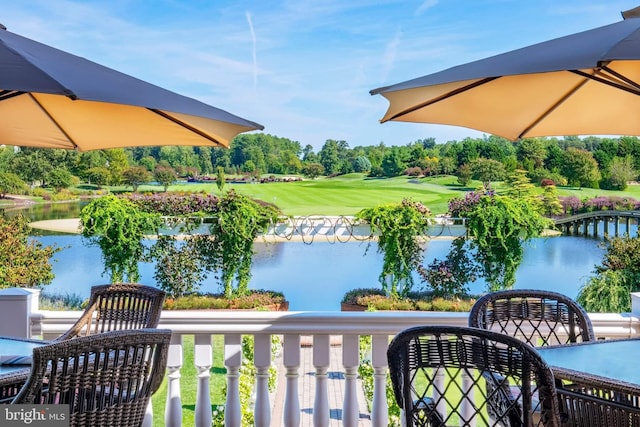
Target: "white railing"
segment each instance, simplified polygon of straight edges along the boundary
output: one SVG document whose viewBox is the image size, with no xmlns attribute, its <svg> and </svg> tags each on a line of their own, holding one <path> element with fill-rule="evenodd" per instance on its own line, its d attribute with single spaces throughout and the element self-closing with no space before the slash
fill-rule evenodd
<svg viewBox="0 0 640 427">
<path fill-rule="evenodd" d="M 371 360 L 374 371 L 374 395 L 371 407 L 371 425 L 375 427 L 387 427 L 388 415 L 385 390 L 387 369 L 386 349 L 390 338 L 401 330 L 412 326 L 430 324 L 466 326 L 468 313 L 433 312 L 289 312 L 230 311 L 165 311 L 159 327 L 172 329 L 173 333 L 167 366 L 168 387 L 165 416 L 165 425 L 169 427 L 181 426 L 182 404 L 179 385 L 183 363 L 183 335 L 194 335 L 194 361 L 198 374 L 196 406 L 196 426 L 211 426 L 212 418 L 209 394 L 209 374 L 214 352 L 223 351 L 227 377 L 227 398 L 225 406 L 225 426 L 239 427 L 241 422 L 238 375 L 242 360 L 241 343 L 242 334 L 255 336 L 254 362 L 257 373 L 255 388 L 255 425 L 260 427 L 272 425 L 272 409 L 267 383 L 269 367 L 272 363 L 271 335 L 283 336 L 282 367 L 286 370 L 285 399 L 281 425 L 292 427 L 300 425 L 300 395 L 301 337 L 311 336 L 313 341 L 313 364 L 316 378 L 313 408 L 313 426 L 329 426 L 329 411 L 327 383 L 326 379 L 329 360 L 330 336 L 340 336 L 342 345 L 342 372 L 345 378 L 342 425 L 348 427 L 358 426 L 359 418 L 356 382 L 359 359 L 359 336 L 372 336 L 372 349 Z M 630 314 L 591 314 L 591 318 L 598 338 L 616 338 L 640 336 L 640 318 Z M 66 331 L 79 316 L 81 312 L 33 311 L 30 317 L 31 334 L 47 338 L 54 337 Z M 224 349 L 213 349 L 212 335 L 224 335 Z"/>
</svg>

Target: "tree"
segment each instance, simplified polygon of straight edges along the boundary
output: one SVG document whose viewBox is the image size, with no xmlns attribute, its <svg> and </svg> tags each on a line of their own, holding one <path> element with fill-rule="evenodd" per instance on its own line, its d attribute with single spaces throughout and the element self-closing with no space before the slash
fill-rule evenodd
<svg viewBox="0 0 640 427">
<path fill-rule="evenodd" d="M 27 191 L 27 187 L 25 182 L 17 175 L 13 173 L 9 172 L 0 172 L 0 198 L 5 198 L 9 194 L 23 194 Z"/>
<path fill-rule="evenodd" d="M 302 169 L 302 173 L 307 177 L 313 179 L 317 178 L 319 176 L 323 175 L 325 171 L 323 166 L 319 163 L 305 163 Z"/>
<path fill-rule="evenodd" d="M 12 169 L 23 179 L 27 182 L 32 184 L 38 181 L 43 184 L 45 183 L 47 174 L 53 169 L 52 164 L 46 159 L 41 150 L 24 150 L 13 158 Z"/>
<path fill-rule="evenodd" d="M 526 171 L 521 169 L 518 169 L 513 172 L 507 176 L 506 181 L 508 188 L 505 194 L 514 197 L 529 197 L 534 195 L 534 191 L 535 187 L 527 176 Z"/>
<path fill-rule="evenodd" d="M 525 138 L 519 142 L 517 149 L 517 157 L 523 166 L 528 171 L 533 171 L 531 170 L 542 168 L 547 155 L 547 151 L 545 147 L 545 143 L 540 138 Z"/>
<path fill-rule="evenodd" d="M 86 176 L 89 182 L 100 187 L 109 184 L 111 179 L 111 174 L 108 168 L 102 167 L 95 167 L 86 171 Z"/>
<path fill-rule="evenodd" d="M 597 188 L 599 182 L 601 177 L 597 162 L 591 153 L 585 150 L 570 147 L 564 152 L 562 173 L 567 177 L 569 184 L 580 187 L 588 187 Z"/>
<path fill-rule="evenodd" d="M 371 170 L 371 163 L 367 157 L 363 155 L 357 157 L 356 158 L 353 163 L 353 168 L 355 172 L 367 172 Z"/>
<path fill-rule="evenodd" d="M 472 162 L 470 166 L 471 168 L 473 178 L 482 181 L 486 189 L 491 189 L 491 181 L 498 181 L 504 179 L 505 173 L 505 169 L 503 164 L 496 160 L 484 158 L 478 158 Z"/>
<path fill-rule="evenodd" d="M 458 183 L 463 186 L 467 186 L 471 181 L 472 177 L 472 171 L 470 166 L 466 164 L 462 164 L 458 169 L 456 173 Z"/>
<path fill-rule="evenodd" d="M 624 190 L 627 188 L 628 182 L 637 179 L 638 174 L 633 165 L 633 160 L 630 155 L 624 158 L 618 157 L 614 157 L 610 163 L 603 182 L 603 187 L 607 189 L 618 190 Z"/>
<path fill-rule="evenodd" d="M 167 191 L 169 186 L 177 180 L 177 173 L 173 168 L 169 167 L 161 166 L 157 166 L 154 171 L 153 175 L 155 180 L 160 183 L 163 187 L 165 192 Z"/>
<path fill-rule="evenodd" d="M 398 149 L 392 149 L 384 155 L 382 160 L 381 167 L 385 177 L 393 177 L 402 175 L 406 169 L 406 165 L 403 160 Z"/>
<path fill-rule="evenodd" d="M 331 175 L 338 173 L 340 170 L 341 163 L 339 149 L 337 141 L 333 140 L 327 140 L 318 154 L 319 156 L 320 162 L 322 165 L 326 174 Z"/>
<path fill-rule="evenodd" d="M 136 192 L 140 184 L 142 184 L 150 181 L 151 175 L 145 166 L 135 166 L 124 170 L 122 174 L 123 180 L 126 184 L 132 186 L 134 192 Z"/>
<path fill-rule="evenodd" d="M 47 179 L 49 186 L 53 187 L 57 191 L 71 186 L 73 182 L 73 177 L 70 172 L 63 168 L 55 168 L 47 175 Z"/>
<path fill-rule="evenodd" d="M 224 169 L 223 167 L 219 166 L 217 169 L 216 183 L 218 190 L 222 193 L 226 183 Z"/>
<path fill-rule="evenodd" d="M 108 169 L 110 173 L 110 182 L 113 186 L 121 183 L 123 178 L 123 173 L 129 166 L 127 157 L 123 149 L 109 149 L 111 150 L 104 150 L 108 160 Z"/>
<path fill-rule="evenodd" d="M 541 204 L 542 208 L 542 213 L 546 216 L 551 216 L 558 215 L 562 214 L 563 210 L 562 204 L 560 202 L 555 185 L 548 185 L 544 187 Z"/>
<path fill-rule="evenodd" d="M 20 215 L 8 220 L 0 217 L 0 288 L 21 287 L 38 287 L 52 283 L 54 276 L 50 260 L 53 255 L 62 249 L 55 246 L 44 246 L 39 242 L 30 240 L 30 229 L 28 220 Z"/>
</svg>

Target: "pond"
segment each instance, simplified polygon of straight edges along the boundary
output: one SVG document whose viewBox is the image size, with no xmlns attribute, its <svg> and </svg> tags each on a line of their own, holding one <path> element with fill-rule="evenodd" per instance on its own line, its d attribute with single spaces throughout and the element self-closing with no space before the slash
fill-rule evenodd
<svg viewBox="0 0 640 427">
<path fill-rule="evenodd" d="M 310 244 L 296 242 L 257 244 L 250 285 L 251 289 L 265 289 L 283 292 L 290 304 L 290 310 L 301 311 L 329 311 L 340 310 L 340 302 L 345 292 L 357 288 L 379 287 L 378 278 L 382 264 L 382 255 L 377 253 L 375 244 L 366 252 L 367 244 L 362 242 L 330 243 L 317 240 Z M 525 247 L 524 259 L 517 273 L 515 288 L 553 290 L 575 298 L 581 286 L 585 284 L 597 264 L 601 263 L 604 249 L 599 246 L 603 240 L 571 236 L 532 239 Z M 53 282 L 45 288 L 48 293 L 76 294 L 84 298 L 88 297 L 92 285 L 108 283 L 108 276 L 103 276 L 103 265 L 100 251 L 97 247 L 87 246 L 80 236 L 36 231 L 34 238 L 47 245 L 56 244 L 65 249 L 54 256 L 53 270 L 56 276 Z M 36 205 L 23 209 L 4 212 L 7 217 L 19 212 L 31 220 L 58 219 L 78 217 L 80 209 L 88 202 Z M 435 258 L 443 259 L 451 248 L 451 239 L 435 239 L 428 242 L 425 253 L 425 266 Z M 153 265 L 141 263 L 141 283 L 155 285 Z M 212 275 L 202 285 L 201 292 L 219 292 L 219 287 Z M 480 281 L 470 285 L 470 291 L 477 294 L 485 292 L 485 282 Z M 633 225 L 631 235 L 637 235 L 637 226 Z M 416 279 L 416 291 L 423 285 Z"/>
<path fill-rule="evenodd" d="M 382 255 L 377 253 L 375 244 L 365 253 L 366 243 L 331 243 L 316 241 L 311 244 L 296 242 L 257 244 L 250 285 L 251 289 L 265 289 L 283 292 L 289 302 L 291 311 L 340 311 L 340 302 L 346 291 L 356 288 L 379 287 L 378 278 L 382 263 Z M 517 273 L 515 288 L 525 288 L 553 290 L 575 298 L 580 288 L 586 281 L 596 265 L 601 263 L 604 250 L 599 246 L 600 240 L 577 237 L 553 237 L 534 239 L 526 245 L 524 259 Z M 92 285 L 108 283 L 108 276 L 102 276 L 103 268 L 100 251 L 97 247 L 87 246 L 79 235 L 49 235 L 32 237 L 47 245 L 54 244 L 66 248 L 54 256 L 53 270 L 56 276 L 52 284 L 46 287 L 47 293 L 76 294 L 86 299 Z M 451 239 L 435 239 L 428 242 L 425 253 L 425 265 L 436 258 L 443 259 L 451 248 Z M 141 263 L 141 283 L 155 285 L 152 264 Z M 201 291 L 210 292 L 219 292 L 219 287 L 212 275 L 202 284 Z M 477 282 L 470 287 L 471 293 L 482 293 L 485 289 L 484 282 Z M 417 281 L 417 287 L 423 286 Z"/>
</svg>

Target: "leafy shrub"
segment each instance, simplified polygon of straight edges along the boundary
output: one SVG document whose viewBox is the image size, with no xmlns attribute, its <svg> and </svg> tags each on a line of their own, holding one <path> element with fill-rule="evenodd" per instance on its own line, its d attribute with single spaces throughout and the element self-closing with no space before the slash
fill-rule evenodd
<svg viewBox="0 0 640 427">
<path fill-rule="evenodd" d="M 619 270 L 606 270 L 593 277 L 581 288 L 577 297 L 577 301 L 589 312 L 605 312 L 622 313 L 631 311 L 631 303 L 630 294 L 636 286 L 638 275 L 634 275 L 636 280 Z"/>
<path fill-rule="evenodd" d="M 208 294 L 188 295 L 175 298 L 171 297 L 166 298 L 164 305 L 164 309 L 171 310 L 187 310 L 210 309 L 258 309 L 277 304 L 282 304 L 286 302 L 284 295 L 280 292 L 261 290 L 256 290 L 245 296 L 241 296 L 231 299 L 227 298 L 223 295 L 219 294 Z"/>
</svg>

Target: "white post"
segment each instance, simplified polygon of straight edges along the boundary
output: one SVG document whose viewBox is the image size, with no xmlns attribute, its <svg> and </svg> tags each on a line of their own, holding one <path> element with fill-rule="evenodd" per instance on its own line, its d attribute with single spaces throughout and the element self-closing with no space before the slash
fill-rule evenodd
<svg viewBox="0 0 640 427">
<path fill-rule="evenodd" d="M 195 413 L 195 425 L 198 427 L 210 427 L 212 424 L 212 417 L 209 382 L 210 376 L 210 371 L 213 361 L 211 338 L 211 334 L 196 334 L 194 339 L 195 343 L 194 359 L 194 363 L 198 372 L 198 379 L 196 400 Z"/>
<path fill-rule="evenodd" d="M 300 359 L 300 335 L 284 334 L 284 343 L 283 364 L 286 370 L 287 383 L 286 388 L 284 408 L 284 427 L 299 427 L 300 423 L 300 407 L 298 390 Z"/>
<path fill-rule="evenodd" d="M 254 423 L 255 427 L 269 427 L 271 423 L 271 407 L 269 399 L 269 390 L 268 386 L 269 374 L 269 369 L 271 365 L 271 335 L 261 334 L 254 335 L 254 364 L 256 368 L 256 395 L 254 411 Z"/>
<path fill-rule="evenodd" d="M 165 423 L 166 427 L 180 427 L 182 423 L 182 406 L 180 390 L 180 369 L 183 363 L 182 340 L 182 335 L 173 333 L 172 335 L 167 358 L 168 382 L 168 387 L 165 411 Z"/>
<path fill-rule="evenodd" d="M 227 369 L 227 392 L 225 408 L 225 427 L 240 427 L 242 422 L 241 407 L 239 393 L 239 383 L 240 369 L 242 361 L 242 336 L 239 334 L 227 334 L 225 337 L 224 362 Z"/>
<path fill-rule="evenodd" d="M 371 421 L 373 427 L 386 427 L 388 424 L 388 408 L 386 396 L 386 376 L 388 367 L 387 356 L 387 350 L 390 338 L 386 335 L 372 335 L 372 365 L 374 372 L 374 392 L 372 406 Z"/>
<path fill-rule="evenodd" d="M 315 393 L 313 411 L 313 423 L 314 427 L 328 427 L 330 412 L 328 397 L 328 386 L 327 382 L 328 378 L 327 374 L 330 363 L 330 344 L 329 335 L 315 335 L 313 341 L 313 363 L 315 370 Z"/>
<path fill-rule="evenodd" d="M 342 354 L 343 358 L 342 362 L 345 370 L 345 391 L 343 405 L 343 423 L 344 427 L 357 427 L 359 419 L 359 407 L 357 397 L 357 379 L 359 360 L 359 335 L 344 335 L 342 341 Z"/>
<path fill-rule="evenodd" d="M 31 312 L 38 311 L 40 290 L 36 289 L 22 288 L 8 288 L 0 290 L 0 335 L 24 338 L 31 338 L 32 334 L 31 325 Z"/>
</svg>

